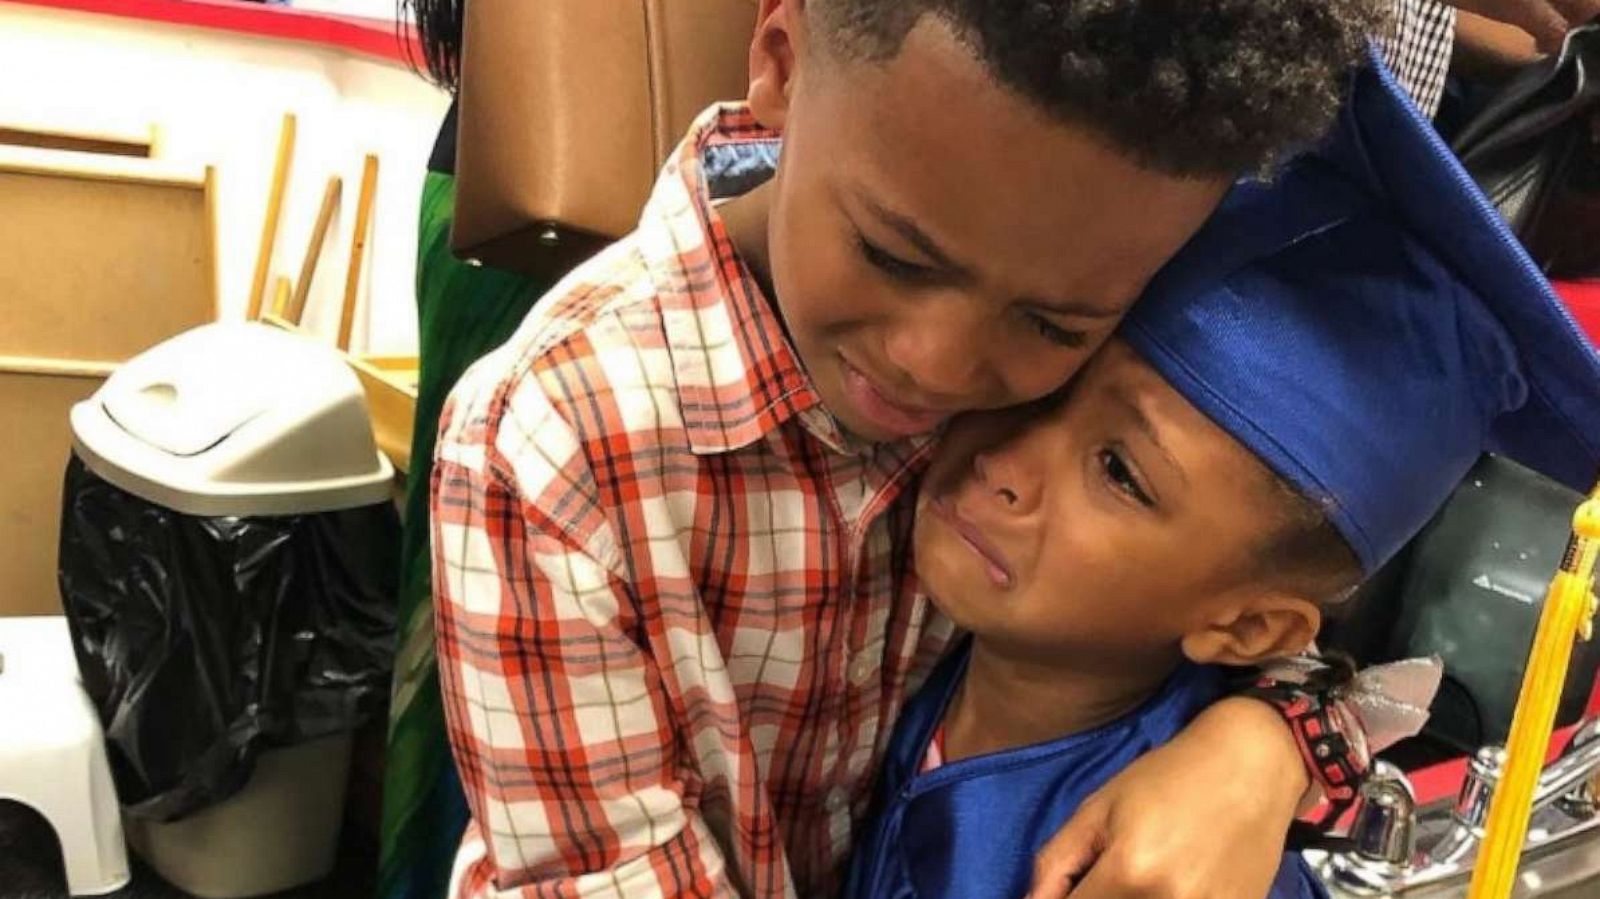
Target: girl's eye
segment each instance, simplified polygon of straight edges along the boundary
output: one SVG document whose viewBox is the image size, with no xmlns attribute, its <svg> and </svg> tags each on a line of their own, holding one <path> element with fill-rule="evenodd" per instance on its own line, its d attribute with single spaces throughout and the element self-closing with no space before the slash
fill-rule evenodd
<svg viewBox="0 0 1600 899">
<path fill-rule="evenodd" d="M 1099 451 L 1100 462 L 1103 472 L 1113 487 L 1146 507 L 1154 507 L 1154 502 L 1147 491 L 1142 487 L 1132 469 L 1117 450 L 1110 448 Z"/>
</svg>

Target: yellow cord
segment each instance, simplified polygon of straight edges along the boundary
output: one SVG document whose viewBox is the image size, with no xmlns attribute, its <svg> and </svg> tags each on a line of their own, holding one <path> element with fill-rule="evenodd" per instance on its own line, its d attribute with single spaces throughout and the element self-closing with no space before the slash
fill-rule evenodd
<svg viewBox="0 0 1600 899">
<path fill-rule="evenodd" d="M 1565 683 L 1575 639 L 1589 639 L 1597 606 L 1593 591 L 1595 559 L 1600 549 L 1600 483 L 1574 514 L 1572 535 L 1560 567 L 1549 586 L 1521 687 L 1506 750 L 1506 765 L 1490 806 L 1483 845 L 1474 870 L 1468 899 L 1510 899 L 1531 816 L 1533 799 L 1547 755 L 1562 687 Z"/>
</svg>

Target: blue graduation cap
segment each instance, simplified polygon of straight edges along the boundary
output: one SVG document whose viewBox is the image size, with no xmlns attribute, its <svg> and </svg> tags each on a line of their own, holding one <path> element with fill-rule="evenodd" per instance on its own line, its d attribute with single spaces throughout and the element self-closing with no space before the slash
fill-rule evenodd
<svg viewBox="0 0 1600 899">
<path fill-rule="evenodd" d="M 1586 493 L 1600 474 L 1600 358 L 1501 219 L 1380 62 L 1357 74 L 1340 118 L 1325 144 L 1292 160 L 1270 183 L 1240 183 L 1210 222 L 1161 273 L 1123 324 L 1122 335 L 1187 398 L 1309 497 L 1320 502 L 1370 574 L 1422 528 L 1484 451 L 1499 452 Z"/>
</svg>

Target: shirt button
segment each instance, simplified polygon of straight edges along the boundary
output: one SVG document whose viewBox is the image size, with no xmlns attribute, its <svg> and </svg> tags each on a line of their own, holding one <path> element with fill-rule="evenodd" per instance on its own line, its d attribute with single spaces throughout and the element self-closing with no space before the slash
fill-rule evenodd
<svg viewBox="0 0 1600 899">
<path fill-rule="evenodd" d="M 843 790 L 834 790 L 828 796 L 825 802 L 826 808 L 830 811 L 837 812 L 843 809 L 848 804 L 848 799 Z"/>
<path fill-rule="evenodd" d="M 848 670 L 848 676 L 851 683 L 857 687 L 863 686 L 870 678 L 874 671 L 872 660 L 865 654 L 860 654 L 851 663 Z"/>
</svg>

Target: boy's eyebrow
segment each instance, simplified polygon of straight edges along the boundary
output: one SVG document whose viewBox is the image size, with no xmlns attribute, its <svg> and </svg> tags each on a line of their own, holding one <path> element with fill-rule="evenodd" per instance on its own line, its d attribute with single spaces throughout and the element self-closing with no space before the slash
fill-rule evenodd
<svg viewBox="0 0 1600 899">
<path fill-rule="evenodd" d="M 889 209 L 873 199 L 862 194 L 858 194 L 859 199 L 872 215 L 918 249 L 933 265 L 958 278 L 969 278 L 971 274 L 969 267 L 955 261 L 909 217 Z"/>
<path fill-rule="evenodd" d="M 1136 426 L 1149 441 L 1166 459 L 1181 481 L 1187 486 L 1188 482 L 1185 470 L 1160 439 L 1158 431 L 1135 398 L 1124 391 L 1118 391 L 1118 396 L 1130 412 Z"/>
<path fill-rule="evenodd" d="M 909 217 L 892 210 L 862 193 L 857 192 L 858 199 L 873 216 L 919 250 L 934 267 L 959 280 L 971 280 L 973 276 L 970 267 L 956 261 L 947 253 Z M 1024 297 L 1018 301 L 1023 305 L 1061 315 L 1083 318 L 1098 319 L 1119 317 L 1131 303 L 1120 303 L 1110 310 L 1087 302 Z"/>
</svg>

